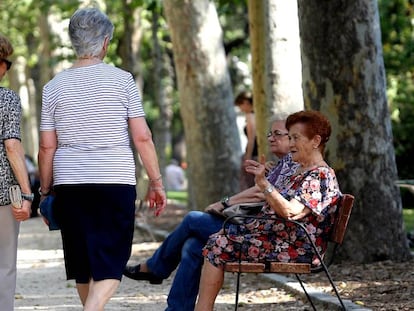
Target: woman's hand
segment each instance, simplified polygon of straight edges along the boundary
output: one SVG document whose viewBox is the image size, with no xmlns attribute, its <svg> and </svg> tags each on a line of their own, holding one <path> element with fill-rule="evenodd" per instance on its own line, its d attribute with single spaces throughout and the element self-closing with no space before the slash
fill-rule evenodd
<svg viewBox="0 0 414 311">
<path fill-rule="evenodd" d="M 265 163 L 265 167 L 266 175 L 270 173 L 269 172 L 276 166 L 276 163 L 273 161 L 268 161 Z"/>
<path fill-rule="evenodd" d="M 213 203 L 209 205 L 205 208 L 205 212 L 210 213 L 214 213 L 216 212 L 218 214 L 222 212 L 224 208 L 220 201 Z"/>
<path fill-rule="evenodd" d="M 256 161 L 252 160 L 246 160 L 245 162 L 245 166 L 246 172 L 247 172 L 254 175 L 255 177 L 255 183 L 258 185 L 260 189 L 265 188 L 268 184 L 268 182 L 265 175 L 266 173 L 265 156 L 261 154 L 260 159 L 260 163 Z"/>
<path fill-rule="evenodd" d="M 304 206 L 301 204 L 303 208 L 302 209 L 301 211 L 296 214 L 289 217 L 287 218 L 290 220 L 299 220 L 303 218 L 309 214 L 311 213 L 311 209 L 308 209 L 310 208 Z"/>
<path fill-rule="evenodd" d="M 24 221 L 30 218 L 31 210 L 31 202 L 26 200 L 23 200 L 22 203 L 22 207 L 20 208 L 11 207 L 12 209 L 12 213 L 14 217 L 17 221 Z"/>
<path fill-rule="evenodd" d="M 166 206 L 167 202 L 166 193 L 163 187 L 150 187 L 148 194 L 149 207 L 152 208 L 150 209 L 155 208 L 154 212 L 155 216 L 159 216 L 164 210 Z"/>
</svg>

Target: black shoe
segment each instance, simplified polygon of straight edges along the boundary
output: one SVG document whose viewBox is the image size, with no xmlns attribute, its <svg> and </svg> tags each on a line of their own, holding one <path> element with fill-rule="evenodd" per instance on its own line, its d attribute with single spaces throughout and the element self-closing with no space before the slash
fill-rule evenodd
<svg viewBox="0 0 414 311">
<path fill-rule="evenodd" d="M 123 275 L 129 278 L 136 280 L 145 280 L 149 281 L 150 284 L 162 284 L 163 280 L 163 279 L 156 276 L 153 273 L 149 272 L 140 272 L 140 265 L 135 265 L 137 266 L 126 266 L 123 272 Z"/>
</svg>

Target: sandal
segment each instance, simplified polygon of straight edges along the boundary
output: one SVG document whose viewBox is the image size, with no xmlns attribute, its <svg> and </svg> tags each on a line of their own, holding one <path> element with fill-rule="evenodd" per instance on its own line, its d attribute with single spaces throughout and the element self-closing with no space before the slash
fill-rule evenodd
<svg viewBox="0 0 414 311">
<path fill-rule="evenodd" d="M 11 201 L 12 207 L 20 209 L 22 206 L 22 198 L 21 191 L 19 185 L 14 185 L 9 188 L 9 196 Z"/>
</svg>

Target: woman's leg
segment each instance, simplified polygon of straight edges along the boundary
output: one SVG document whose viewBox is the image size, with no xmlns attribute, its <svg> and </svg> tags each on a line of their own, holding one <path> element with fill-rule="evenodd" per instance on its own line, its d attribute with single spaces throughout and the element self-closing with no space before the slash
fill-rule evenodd
<svg viewBox="0 0 414 311">
<path fill-rule="evenodd" d="M 89 285 L 89 293 L 86 300 L 84 307 L 84 311 L 103 311 L 106 304 L 110 299 L 113 295 L 117 289 L 121 281 L 114 279 L 106 279 L 101 281 L 96 281 L 96 282 L 92 280 Z"/>
<path fill-rule="evenodd" d="M 207 259 L 204 263 L 201 275 L 199 294 L 199 297 L 194 311 L 213 311 L 215 300 L 222 286 L 224 279 L 224 270 L 218 267 L 213 266 Z"/>
<path fill-rule="evenodd" d="M 76 283 L 77 292 L 83 306 L 85 305 L 86 301 L 89 291 L 89 284 L 87 283 Z"/>
<path fill-rule="evenodd" d="M 14 306 L 16 282 L 16 271 L 17 251 L 19 227 L 20 223 L 16 221 L 11 212 L 11 206 L 0 206 L 0 309 L 6 311 L 10 311 L 14 310 Z"/>
<path fill-rule="evenodd" d="M 182 221 L 168 236 L 161 245 L 147 261 L 146 264 L 147 267 L 141 269 L 144 273 L 144 269 L 148 269 L 158 277 L 164 278 L 168 278 L 171 272 L 175 270 L 180 262 L 182 253 L 183 246 L 189 238 L 198 238 L 204 245 L 210 235 L 220 230 L 223 223 L 223 219 L 200 211 L 191 211 L 184 217 Z M 201 246 L 199 250 L 201 254 Z"/>
</svg>

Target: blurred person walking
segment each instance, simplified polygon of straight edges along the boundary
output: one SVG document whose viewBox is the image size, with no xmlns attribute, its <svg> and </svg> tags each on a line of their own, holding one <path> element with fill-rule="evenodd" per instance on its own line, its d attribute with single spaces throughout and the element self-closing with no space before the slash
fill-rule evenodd
<svg viewBox="0 0 414 311">
<path fill-rule="evenodd" d="M 147 124 L 139 93 L 132 74 L 103 62 L 115 27 L 107 16 L 96 8 L 84 8 L 76 11 L 69 20 L 69 36 L 77 58 L 70 68 L 59 73 L 43 87 L 40 133 L 40 145 L 38 158 L 42 200 L 53 191 L 55 198 L 53 209 L 61 230 L 67 280 L 74 278 L 81 303 L 86 311 L 102 311 L 119 286 L 124 268 L 130 256 L 133 236 L 136 193 L 135 165 L 133 151 L 130 145 L 130 136 L 150 179 L 148 198 L 150 206 L 157 217 L 166 207 L 166 198 L 151 132 Z"/>
<path fill-rule="evenodd" d="M 256 136 L 256 124 L 253 105 L 253 98 L 250 92 L 245 91 L 240 93 L 239 93 L 235 100 L 235 104 L 245 115 L 246 123 L 244 129 L 244 133 L 247 139 L 247 143 L 245 149 L 241 162 L 240 189 L 241 191 L 251 187 L 255 185 L 254 179 L 254 175 L 247 173 L 245 169 L 245 160 L 257 160 L 258 152 L 258 148 Z"/>
</svg>

